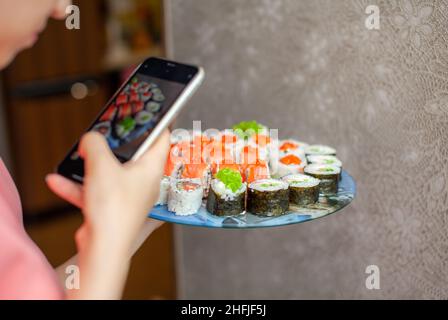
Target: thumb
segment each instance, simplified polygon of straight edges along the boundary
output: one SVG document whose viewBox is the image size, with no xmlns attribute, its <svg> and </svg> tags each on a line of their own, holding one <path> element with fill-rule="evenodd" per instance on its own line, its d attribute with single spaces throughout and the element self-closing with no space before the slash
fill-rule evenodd
<svg viewBox="0 0 448 320">
<path fill-rule="evenodd" d="M 83 159 L 85 164 L 85 168 L 86 172 L 93 170 L 104 168 L 109 166 L 113 163 L 117 163 L 118 161 L 115 157 L 110 149 L 104 136 L 97 132 L 92 131 L 85 134 L 82 138 L 79 145 L 79 154 Z"/>
</svg>

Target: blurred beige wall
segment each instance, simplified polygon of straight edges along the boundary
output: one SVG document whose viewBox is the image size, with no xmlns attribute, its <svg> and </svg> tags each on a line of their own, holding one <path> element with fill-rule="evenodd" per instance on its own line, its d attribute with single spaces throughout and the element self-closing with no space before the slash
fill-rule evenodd
<svg viewBox="0 0 448 320">
<path fill-rule="evenodd" d="M 183 227 L 177 228 L 181 298 L 193 298 L 448 298 L 448 161 L 448 50 L 446 1 L 374 1 L 222 0 L 171 0 L 172 50 L 175 59 L 204 65 L 207 80 L 180 119 L 179 125 L 191 128 L 191 120 L 202 120 L 205 127 L 223 128 L 241 120 L 256 119 L 280 131 L 281 136 L 328 144 L 336 147 L 345 167 L 357 179 L 358 195 L 350 207 L 342 212 L 311 223 L 267 230 L 212 230 Z M 370 31 L 364 26 L 366 5 L 381 3 L 380 31 Z M 373 263 L 381 270 L 381 290 L 367 290 L 365 268 Z"/>
</svg>

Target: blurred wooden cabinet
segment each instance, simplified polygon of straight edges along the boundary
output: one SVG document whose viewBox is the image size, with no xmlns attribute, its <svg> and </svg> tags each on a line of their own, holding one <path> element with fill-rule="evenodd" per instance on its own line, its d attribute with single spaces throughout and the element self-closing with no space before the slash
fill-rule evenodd
<svg viewBox="0 0 448 320">
<path fill-rule="evenodd" d="M 81 30 L 66 30 L 64 21 L 51 21 L 35 47 L 20 54 L 13 63 L 3 74 L 4 94 L 14 177 L 20 192 L 26 221 L 39 221 L 27 224 L 28 232 L 48 257 L 51 262 L 57 265 L 74 253 L 73 234 L 82 221 L 80 215 L 61 214 L 69 205 L 51 193 L 44 182 L 46 174 L 54 171 L 55 167 L 62 159 L 95 117 L 119 85 L 120 71 L 105 70 L 106 32 L 105 28 L 107 9 L 103 0 L 74 0 L 81 10 Z M 125 294 L 125 298 L 175 298 L 175 285 L 172 231 L 171 225 L 165 225 L 143 247 L 135 257 Z M 74 83 L 86 89 L 80 100 L 74 98 L 72 91 Z M 114 68 L 118 69 L 138 61 L 139 57 L 132 57 L 119 65 L 115 64 Z M 46 214 L 55 211 L 55 216 Z M 40 219 L 46 216 L 50 219 Z M 39 219 L 26 219 L 31 217 Z"/>
<path fill-rule="evenodd" d="M 79 0 L 74 2 L 81 9 L 81 30 L 67 30 L 64 21 L 50 20 L 47 27 L 36 46 L 20 54 L 6 71 L 4 77 L 8 123 L 11 140 L 12 157 L 14 165 L 14 174 L 22 199 L 24 211 L 29 215 L 57 208 L 65 204 L 47 189 L 44 180 L 46 174 L 53 171 L 59 162 L 105 103 L 109 93 L 102 66 L 105 53 L 106 39 L 104 7 L 103 1 Z M 91 91 L 81 100 L 75 99 L 70 92 L 75 83 L 86 84 L 84 88 Z"/>
<path fill-rule="evenodd" d="M 98 88 L 94 95 L 76 101 L 70 94 L 60 94 L 44 97 L 21 99 L 12 99 L 9 105 L 10 113 L 11 146 L 13 150 L 13 156 L 15 167 L 15 176 L 21 195 L 24 210 L 29 214 L 38 213 L 67 205 L 46 188 L 44 179 L 46 174 L 54 171 L 56 164 L 60 162 L 79 136 L 87 127 L 98 112 L 107 96 L 104 88 Z"/>
</svg>

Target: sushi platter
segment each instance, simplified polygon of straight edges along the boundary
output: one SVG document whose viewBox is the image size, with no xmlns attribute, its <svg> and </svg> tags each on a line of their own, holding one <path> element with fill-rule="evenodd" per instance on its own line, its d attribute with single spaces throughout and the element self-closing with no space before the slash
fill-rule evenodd
<svg viewBox="0 0 448 320">
<path fill-rule="evenodd" d="M 293 139 L 278 140 L 276 132 L 254 121 L 244 121 L 233 126 L 232 130 L 196 132 L 183 130 L 179 133 L 173 132 L 171 139 L 171 148 L 165 167 L 165 174 L 160 184 L 160 194 L 156 205 L 148 216 L 152 218 L 173 223 L 186 225 L 217 228 L 257 228 L 279 226 L 304 222 L 324 217 L 340 210 L 346 206 L 354 199 L 356 192 L 355 180 L 342 168 L 342 161 L 337 158 L 335 148 L 323 145 L 312 145 Z"/>
<path fill-rule="evenodd" d="M 132 142 L 142 136 L 157 123 L 156 119 L 162 108 L 162 104 L 165 99 L 165 97 L 157 84 L 144 81 L 135 76 L 131 81 L 131 83 L 125 86 L 121 92 L 108 107 L 106 111 L 101 117 L 98 122 L 92 129 L 103 134 L 107 140 L 110 147 L 115 150 Z"/>
</svg>

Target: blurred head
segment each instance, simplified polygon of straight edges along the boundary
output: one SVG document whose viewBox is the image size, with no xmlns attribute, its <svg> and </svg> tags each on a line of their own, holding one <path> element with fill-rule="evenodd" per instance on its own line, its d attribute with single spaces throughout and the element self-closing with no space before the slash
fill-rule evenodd
<svg viewBox="0 0 448 320">
<path fill-rule="evenodd" d="M 64 19 L 66 7 L 71 4 L 71 0 L 0 0 L 0 69 L 6 67 L 21 50 L 31 47 L 37 41 L 39 33 L 43 31 L 46 25 L 48 18 L 52 17 L 58 19 Z"/>
</svg>

